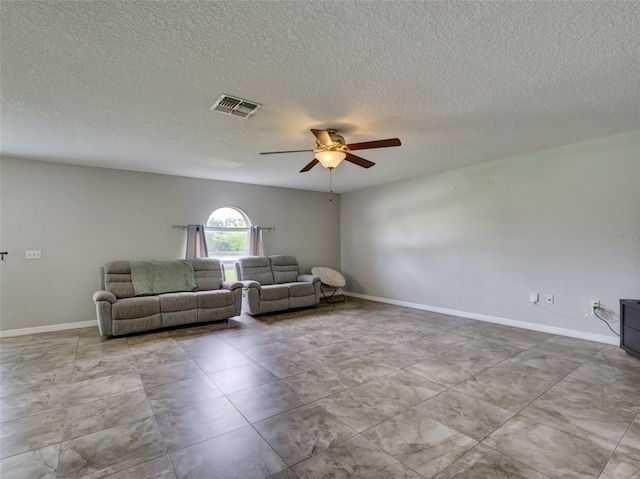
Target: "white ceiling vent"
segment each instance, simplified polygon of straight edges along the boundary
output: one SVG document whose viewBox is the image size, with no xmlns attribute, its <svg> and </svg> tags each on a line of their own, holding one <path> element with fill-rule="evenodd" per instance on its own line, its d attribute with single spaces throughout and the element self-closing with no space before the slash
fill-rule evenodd
<svg viewBox="0 0 640 479">
<path fill-rule="evenodd" d="M 219 111 L 230 115 L 242 118 L 247 118 L 253 114 L 261 105 L 257 103 L 226 95 L 222 95 L 210 109 L 213 110 Z"/>
</svg>

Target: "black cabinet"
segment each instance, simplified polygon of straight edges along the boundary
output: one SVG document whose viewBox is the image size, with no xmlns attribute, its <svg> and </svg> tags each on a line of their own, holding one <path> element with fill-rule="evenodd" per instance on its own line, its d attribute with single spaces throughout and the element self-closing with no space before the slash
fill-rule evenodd
<svg viewBox="0 0 640 479">
<path fill-rule="evenodd" d="M 640 359 L 640 300 L 626 300 L 624 299 L 620 301 L 620 316 L 621 320 L 620 337 L 620 347 L 630 354 Z"/>
</svg>

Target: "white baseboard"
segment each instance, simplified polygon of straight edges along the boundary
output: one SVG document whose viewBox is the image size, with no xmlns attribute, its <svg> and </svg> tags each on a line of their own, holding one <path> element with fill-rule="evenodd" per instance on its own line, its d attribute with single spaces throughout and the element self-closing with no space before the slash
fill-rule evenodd
<svg viewBox="0 0 640 479">
<path fill-rule="evenodd" d="M 43 326 L 10 330 L 0 331 L 0 338 L 9 337 L 20 336 L 41 333 L 83 328 L 97 326 L 97 322 L 95 320 L 91 321 L 87 321 Z"/>
<path fill-rule="evenodd" d="M 444 314 L 520 328 L 603 343 L 615 345 L 619 344 L 618 338 L 575 330 L 534 323 L 462 311 L 437 307 L 416 303 L 408 302 L 344 291 L 344 295 L 378 302 Z M 0 338 L 66 330 L 90 327 L 98 325 L 95 320 L 35 327 L 0 331 Z"/>
<path fill-rule="evenodd" d="M 552 334 L 615 345 L 619 345 L 619 338 L 576 330 L 510 319 L 486 315 L 437 307 L 416 303 L 402 301 L 350 292 L 345 291 L 344 294 L 347 296 L 400 306 L 450 315 L 493 323 Z"/>
</svg>

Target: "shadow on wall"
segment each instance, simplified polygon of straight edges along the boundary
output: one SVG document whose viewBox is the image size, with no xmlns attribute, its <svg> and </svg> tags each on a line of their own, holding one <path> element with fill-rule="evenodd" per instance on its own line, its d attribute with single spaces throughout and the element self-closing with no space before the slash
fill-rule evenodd
<svg viewBox="0 0 640 479">
<path fill-rule="evenodd" d="M 342 273 L 345 278 L 346 282 L 346 285 L 345 290 L 351 292 L 362 291 L 362 289 L 361 284 L 357 281 L 356 281 L 352 275 L 344 273 Z"/>
</svg>

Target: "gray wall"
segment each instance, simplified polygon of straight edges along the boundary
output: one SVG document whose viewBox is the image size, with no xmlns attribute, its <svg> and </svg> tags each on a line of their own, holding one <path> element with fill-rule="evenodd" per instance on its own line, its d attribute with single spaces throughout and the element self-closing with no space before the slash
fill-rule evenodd
<svg viewBox="0 0 640 479">
<path fill-rule="evenodd" d="M 108 260 L 137 258 L 148 259 L 185 257 L 186 231 L 171 228 L 172 224 L 204 223 L 212 211 L 221 206 L 235 206 L 246 212 L 253 224 L 276 227 L 275 231 L 263 233 L 265 254 L 285 253 L 297 255 L 302 270 L 308 272 L 314 264 L 339 268 L 339 194 L 329 203 L 327 194 L 286 189 L 31 161 L 2 158 L 0 162 L 0 215 L 2 226 L 0 232 L 0 249 L 9 251 L 9 255 L 0 265 L 0 331 L 94 320 L 95 316 L 91 295 L 98 288 L 98 268 Z M 25 250 L 42 250 L 43 260 L 25 260 Z"/>
<path fill-rule="evenodd" d="M 640 132 L 633 132 L 529 154 L 345 194 L 341 198 L 341 267 L 349 282 L 349 290 L 362 295 L 427 306 L 533 323 L 601 335 L 612 335 L 605 325 L 592 316 L 587 317 L 591 299 L 600 299 L 614 320 L 618 320 L 619 298 L 640 298 Z M 556 303 L 532 305 L 529 301 L 529 292 L 554 293 Z"/>
</svg>

